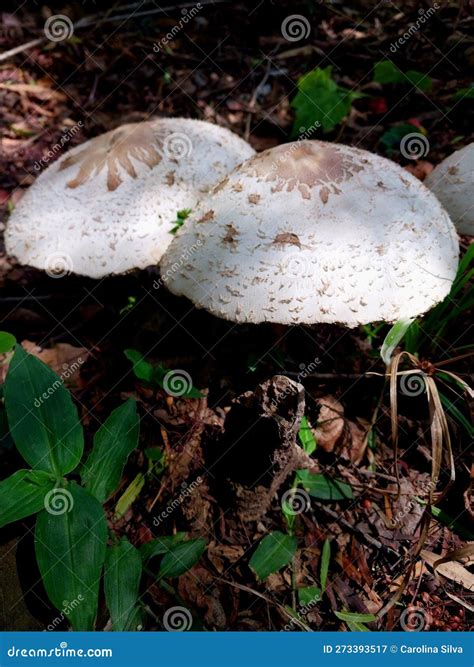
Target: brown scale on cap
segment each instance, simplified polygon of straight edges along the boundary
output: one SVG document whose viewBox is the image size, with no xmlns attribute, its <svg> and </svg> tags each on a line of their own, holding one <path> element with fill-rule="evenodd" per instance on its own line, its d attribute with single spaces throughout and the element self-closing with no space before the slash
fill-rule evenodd
<svg viewBox="0 0 474 667">
<path fill-rule="evenodd" d="M 301 247 L 301 243 L 299 238 L 296 234 L 288 232 L 284 232 L 286 233 L 281 233 L 277 235 L 273 241 L 274 244 L 285 244 L 296 245 L 297 247 Z"/>
<path fill-rule="evenodd" d="M 247 173 L 263 178 L 267 181 L 277 181 L 272 191 L 279 192 L 285 190 L 289 192 L 297 189 L 304 199 L 311 199 L 311 190 L 320 186 L 318 194 L 324 204 L 328 201 L 329 194 L 336 194 L 340 192 L 336 185 L 353 177 L 355 173 L 362 171 L 364 167 L 364 158 L 353 156 L 349 156 L 331 146 L 327 147 L 320 144 L 314 144 L 308 141 L 301 141 L 293 144 L 289 147 L 283 145 L 266 152 L 250 160 L 246 169 Z"/>
<path fill-rule="evenodd" d="M 122 182 L 119 170 L 120 166 L 134 179 L 137 175 L 131 157 L 153 169 L 161 160 L 162 139 L 157 136 L 150 123 L 125 124 L 116 129 L 99 136 L 90 141 L 86 148 L 67 158 L 60 164 L 60 171 L 75 165 L 79 165 L 79 170 L 76 176 L 66 184 L 71 188 L 76 188 L 100 172 L 105 166 L 108 170 L 107 177 L 107 187 L 110 192 L 116 190 Z"/>
</svg>

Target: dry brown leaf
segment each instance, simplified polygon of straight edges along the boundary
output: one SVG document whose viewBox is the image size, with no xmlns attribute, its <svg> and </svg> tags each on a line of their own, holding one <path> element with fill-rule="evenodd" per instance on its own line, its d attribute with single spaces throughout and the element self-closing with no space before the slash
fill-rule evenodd
<svg viewBox="0 0 474 667">
<path fill-rule="evenodd" d="M 474 591 L 474 575 L 459 562 L 455 560 L 439 564 L 434 570 L 435 574 L 441 575 L 461 585 L 468 590 Z M 420 555 L 432 568 L 436 562 L 443 558 L 442 556 L 427 550 L 422 550 Z"/>
<path fill-rule="evenodd" d="M 415 565 L 412 574 L 412 580 L 417 580 L 423 574 L 427 572 L 426 566 L 422 560 L 418 560 Z M 397 591 L 403 582 L 405 575 L 403 574 L 398 577 L 392 581 L 388 590 L 392 593 Z"/>
<path fill-rule="evenodd" d="M 409 164 L 405 166 L 405 169 L 422 181 L 433 171 L 434 165 L 427 161 L 421 160 L 413 164 Z"/>
<path fill-rule="evenodd" d="M 330 395 L 317 399 L 320 409 L 317 425 L 312 431 L 316 439 L 318 447 L 328 452 L 333 451 L 334 447 L 344 431 L 344 409 L 341 403 L 334 397 Z"/>
</svg>

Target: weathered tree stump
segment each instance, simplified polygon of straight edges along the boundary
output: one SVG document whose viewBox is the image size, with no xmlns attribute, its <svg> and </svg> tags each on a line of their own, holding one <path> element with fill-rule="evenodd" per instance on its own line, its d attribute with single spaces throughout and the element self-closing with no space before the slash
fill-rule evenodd
<svg viewBox="0 0 474 667">
<path fill-rule="evenodd" d="M 315 469 L 315 462 L 297 445 L 297 437 L 305 405 L 303 386 L 284 376 L 276 376 L 257 386 L 254 392 L 248 391 L 235 399 L 225 421 L 223 435 L 219 442 L 215 460 L 211 464 L 215 477 L 226 505 L 235 509 L 242 521 L 258 520 L 268 509 L 273 497 L 290 473 L 303 468 Z"/>
</svg>

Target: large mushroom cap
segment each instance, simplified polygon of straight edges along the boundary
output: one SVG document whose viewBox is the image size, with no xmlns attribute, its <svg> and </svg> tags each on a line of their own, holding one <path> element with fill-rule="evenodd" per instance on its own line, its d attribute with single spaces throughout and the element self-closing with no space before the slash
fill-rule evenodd
<svg viewBox="0 0 474 667">
<path fill-rule="evenodd" d="M 162 279 L 173 293 L 185 296 L 217 316 L 239 322 L 314 323 L 341 323 L 350 327 L 379 320 L 389 322 L 423 313 L 447 295 L 455 275 L 458 262 L 458 240 L 453 224 L 435 197 L 418 180 L 394 163 L 371 153 L 346 146 L 316 141 L 301 141 L 268 150 L 248 160 L 220 183 L 200 204 L 166 252 L 161 263 Z"/>
<path fill-rule="evenodd" d="M 9 220 L 6 236 L 7 251 L 22 263 L 46 270 L 53 275 L 71 272 L 96 278 L 157 264 L 173 237 L 170 232 L 178 210 L 195 206 L 199 197 L 235 167 L 255 153 L 247 143 L 228 130 L 206 122 L 180 118 L 176 119 L 159 119 L 140 123 L 123 125 L 74 148 L 45 170 L 22 198 Z"/>
<path fill-rule="evenodd" d="M 474 143 L 471 143 L 448 157 L 440 163 L 426 179 L 425 184 L 437 197 L 449 214 L 459 233 L 474 236 Z"/>
</svg>

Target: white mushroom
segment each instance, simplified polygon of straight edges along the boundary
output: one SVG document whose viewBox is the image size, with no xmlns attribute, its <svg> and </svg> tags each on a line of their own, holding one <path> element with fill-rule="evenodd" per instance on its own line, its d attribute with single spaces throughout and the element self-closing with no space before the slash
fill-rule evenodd
<svg viewBox="0 0 474 667">
<path fill-rule="evenodd" d="M 349 327 L 380 320 L 389 322 L 423 313 L 448 295 L 458 264 L 458 240 L 454 226 L 434 195 L 414 177 L 389 160 L 359 149 L 317 141 L 300 141 L 265 151 L 238 167 L 205 197 L 167 250 L 161 262 L 162 279 L 173 293 L 186 296 L 197 305 L 220 317 L 238 322 L 313 323 L 341 323 Z"/>
<path fill-rule="evenodd" d="M 449 214 L 459 233 L 474 236 L 474 143 L 471 143 L 451 155 L 441 162 L 425 180 L 425 184 L 437 197 Z"/>
<path fill-rule="evenodd" d="M 71 272 L 96 278 L 157 264 L 173 237 L 170 232 L 178 210 L 194 207 L 199 197 L 241 162 L 255 153 L 245 141 L 228 130 L 206 122 L 179 118 L 175 119 L 159 119 L 140 123 L 123 125 L 74 148 L 45 170 L 20 201 L 9 220 L 6 236 L 7 252 L 24 264 L 43 269 L 53 276 Z"/>
</svg>

